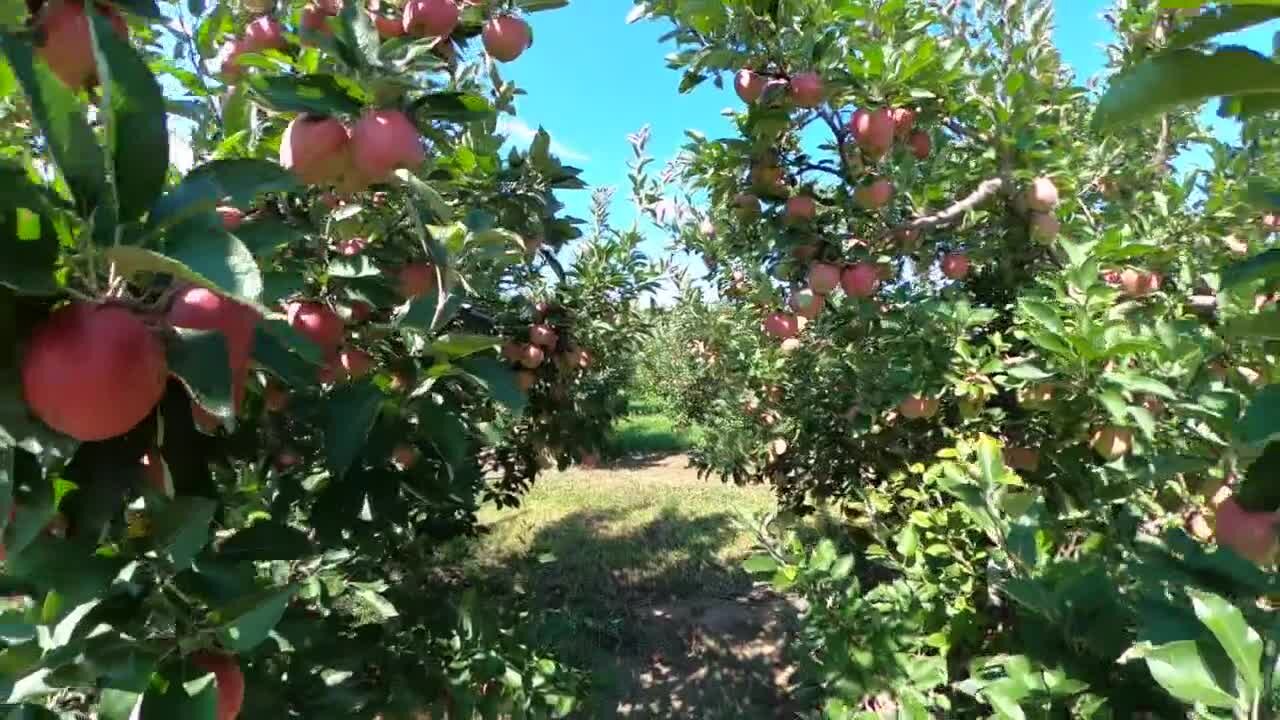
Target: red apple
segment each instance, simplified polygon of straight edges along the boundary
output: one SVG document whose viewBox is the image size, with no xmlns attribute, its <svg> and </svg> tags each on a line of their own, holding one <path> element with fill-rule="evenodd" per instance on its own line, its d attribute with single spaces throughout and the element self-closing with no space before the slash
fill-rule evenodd
<svg viewBox="0 0 1280 720">
<path fill-rule="evenodd" d="M 194 653 L 189 657 L 193 665 L 202 670 L 214 674 L 217 693 L 217 702 L 214 720 L 236 720 L 242 708 L 245 694 L 245 682 L 243 674 L 234 656 L 215 651 L 205 650 Z"/>
<path fill-rule="evenodd" d="M 1060 231 L 1061 225 L 1058 219 L 1052 213 L 1032 213 L 1030 220 L 1031 232 L 1033 237 L 1043 242 L 1049 242 L 1056 238 Z"/>
<path fill-rule="evenodd" d="M 1040 454 L 1037 450 L 1030 448 L 1006 447 L 1003 452 L 1005 464 L 1012 469 L 1030 472 L 1037 472 L 1040 462 Z"/>
<path fill-rule="evenodd" d="M 908 108 L 899 107 L 892 110 L 891 115 L 893 119 L 895 128 L 895 135 L 898 140 L 905 140 L 912 133 L 917 115 L 915 110 Z"/>
<path fill-rule="evenodd" d="M 841 271 L 838 266 L 826 263 L 814 263 L 810 268 L 808 278 L 809 287 L 815 292 L 823 295 L 830 294 L 841 283 Z"/>
<path fill-rule="evenodd" d="M 20 366 L 24 398 L 30 411 L 52 429 L 82 441 L 104 440 L 126 433 L 145 419 L 162 398 L 167 383 L 168 369 L 164 345 L 137 314 L 118 306 L 73 302 L 55 310 L 30 334 Z"/>
<path fill-rule="evenodd" d="M 736 74 L 734 86 L 737 94 L 742 101 L 749 104 L 757 101 L 763 94 L 767 80 L 767 78 L 748 69 L 742 69 Z"/>
<path fill-rule="evenodd" d="M 353 323 L 362 323 L 368 321 L 373 313 L 373 306 L 366 302 L 357 300 L 350 303 L 348 307 L 350 320 Z"/>
<path fill-rule="evenodd" d="M 373 357 L 368 353 L 359 349 L 347 349 L 339 352 L 339 362 L 349 378 L 356 380 L 366 377 L 370 373 L 373 363 Z"/>
<path fill-rule="evenodd" d="M 419 453 L 417 449 L 411 445 L 404 443 L 395 446 L 392 452 L 392 462 L 402 470 L 408 470 L 415 466 L 419 459 Z"/>
<path fill-rule="evenodd" d="M 859 187 L 854 192 L 854 199 L 857 204 L 864 209 L 872 210 L 881 208 L 888 204 L 892 198 L 894 190 L 893 184 L 889 180 L 881 178 Z"/>
<path fill-rule="evenodd" d="M 793 337 L 798 333 L 799 328 L 796 316 L 785 312 L 774 312 L 767 316 L 763 323 L 763 328 L 766 333 L 776 338 L 784 339 Z"/>
<path fill-rule="evenodd" d="M 325 184 L 336 182 L 344 172 L 349 164 L 348 149 L 349 136 L 345 127 L 334 118 L 311 115 L 301 115 L 293 120 L 286 129 L 280 143 L 280 165 L 294 173 L 305 184 Z"/>
<path fill-rule="evenodd" d="M 249 23 L 241 42 L 243 52 L 258 52 L 269 49 L 285 49 L 287 45 L 280 22 L 269 16 L 261 16 Z"/>
<path fill-rule="evenodd" d="M 908 140 L 908 144 L 914 157 L 918 160 L 924 160 L 928 158 L 931 153 L 932 145 L 931 137 L 926 133 L 919 130 L 912 132 Z"/>
<path fill-rule="evenodd" d="M 796 314 L 811 320 L 817 317 L 825 307 L 825 296 L 810 289 L 803 289 L 792 294 L 789 300 L 789 305 Z"/>
<path fill-rule="evenodd" d="M 518 58 L 533 43 L 529 25 L 519 18 L 505 15 L 497 17 L 485 24 L 482 33 L 483 44 L 489 55 L 500 62 L 511 62 Z"/>
<path fill-rule="evenodd" d="M 934 417 L 938 412 L 940 405 L 939 399 L 920 395 L 915 395 L 907 398 L 901 402 L 898 408 L 901 415 L 908 419 L 926 419 Z"/>
<path fill-rule="evenodd" d="M 555 330 L 547 324 L 535 324 L 530 329 L 530 339 L 531 343 L 548 349 L 554 348 L 558 342 L 558 336 Z"/>
<path fill-rule="evenodd" d="M 227 347 L 229 368 L 232 376 L 232 394 L 234 410 L 238 411 L 243 397 L 248 374 L 257 323 L 261 316 L 257 310 L 206 288 L 193 286 L 179 292 L 170 307 L 167 317 L 173 327 L 201 330 L 214 330 L 223 335 Z"/>
<path fill-rule="evenodd" d="M 971 264 L 966 254 L 961 252 L 952 252 L 943 256 L 940 263 L 942 273 L 948 278 L 954 280 L 960 280 L 966 277 L 969 272 Z"/>
<path fill-rule="evenodd" d="M 816 202 L 812 197 L 805 195 L 799 195 L 788 199 L 785 207 L 786 219 L 790 222 L 802 222 L 811 220 L 815 217 L 817 209 Z"/>
<path fill-rule="evenodd" d="M 790 96 L 794 104 L 803 108 L 814 108 L 821 104 L 825 91 L 822 78 L 816 72 L 802 72 L 793 76 L 790 81 Z"/>
<path fill-rule="evenodd" d="M 540 347 L 531 344 L 523 347 L 520 358 L 520 362 L 524 367 L 532 370 L 541 366 L 545 359 L 544 351 Z"/>
<path fill-rule="evenodd" d="M 309 4 L 303 8 L 300 18 L 300 25 L 303 30 L 325 35 L 332 35 L 333 31 L 328 22 L 329 18 L 337 16 L 338 12 L 319 5 Z"/>
<path fill-rule="evenodd" d="M 458 24 L 461 10 L 453 0 L 411 0 L 404 6 L 403 19 L 404 33 L 421 37 L 447 37 L 453 33 Z"/>
<path fill-rule="evenodd" d="M 882 157 L 892 148 L 896 127 L 892 113 L 888 108 L 880 108 L 873 111 L 862 109 L 855 112 L 850 123 L 856 143 L 868 155 L 874 158 Z"/>
<path fill-rule="evenodd" d="M 1039 212 L 1050 212 L 1056 207 L 1059 201 L 1059 196 L 1057 188 L 1051 179 L 1046 177 L 1039 177 L 1034 180 L 1027 192 L 1026 199 L 1026 205 L 1031 210 Z"/>
<path fill-rule="evenodd" d="M 345 327 L 341 317 L 326 305 L 317 301 L 295 301 L 287 305 L 287 315 L 290 325 L 323 349 L 331 351 L 341 344 L 345 333 Z"/>
<path fill-rule="evenodd" d="M 73 89 L 80 89 L 96 79 L 97 67 L 93 52 L 89 23 L 82 3 L 76 0 L 54 0 L 44 6 L 35 23 L 37 31 L 37 52 L 53 72 L 64 84 Z M 121 38 L 128 38 L 128 27 L 120 13 L 110 6 L 100 5 L 98 11 L 104 14 L 115 31 Z"/>
<path fill-rule="evenodd" d="M 1132 450 L 1133 438 L 1132 429 L 1115 426 L 1105 426 L 1095 430 L 1090 441 L 1091 446 L 1099 456 L 1108 461 L 1113 461 L 1128 454 Z"/>
<path fill-rule="evenodd" d="M 361 237 L 353 237 L 348 239 L 338 241 L 336 248 L 337 252 L 342 255 L 348 257 L 358 256 L 367 248 L 368 244 L 367 238 Z"/>
<path fill-rule="evenodd" d="M 360 175 L 374 182 L 385 180 L 392 171 L 401 168 L 415 169 L 425 161 L 425 153 L 418 130 L 403 112 L 396 110 L 368 110 L 351 129 L 350 144 L 352 165 Z"/>
<path fill-rule="evenodd" d="M 1243 508 L 1235 498 L 1229 497 L 1219 505 L 1216 511 L 1214 527 L 1216 539 L 1220 546 L 1229 548 L 1238 554 L 1260 565 L 1270 563 L 1277 551 L 1278 545 L 1276 525 L 1279 518 L 1276 512 L 1252 511 Z"/>
<path fill-rule="evenodd" d="M 876 265 L 864 262 L 860 262 L 846 268 L 841 276 L 841 285 L 848 296 L 864 298 L 873 296 L 877 291 L 880 281 L 879 275 Z"/>
<path fill-rule="evenodd" d="M 431 263 L 418 262 L 406 265 L 400 269 L 397 276 L 399 291 L 402 296 L 411 299 L 421 298 L 437 291 L 437 273 L 435 265 Z"/>
<path fill-rule="evenodd" d="M 229 231 L 234 231 L 241 226 L 245 217 L 245 213 L 237 208 L 228 206 L 220 206 L 215 209 L 221 221 L 223 228 Z"/>
<path fill-rule="evenodd" d="M 371 11 L 369 14 L 379 35 L 382 39 L 386 40 L 405 35 L 404 23 L 402 18 Z"/>
</svg>

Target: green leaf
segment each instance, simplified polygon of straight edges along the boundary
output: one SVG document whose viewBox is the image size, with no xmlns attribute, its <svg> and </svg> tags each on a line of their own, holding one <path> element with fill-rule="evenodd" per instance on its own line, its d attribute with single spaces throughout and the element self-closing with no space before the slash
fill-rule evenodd
<svg viewBox="0 0 1280 720">
<path fill-rule="evenodd" d="M 1189 587 L 1187 591 L 1191 598 L 1193 609 L 1197 617 L 1215 636 L 1225 651 L 1254 697 L 1262 690 L 1261 668 L 1264 643 L 1258 633 L 1247 624 L 1240 610 L 1219 595 Z"/>
<path fill-rule="evenodd" d="M 368 13 L 357 3 L 347 3 L 340 14 L 339 35 L 345 45 L 353 50 L 356 57 L 360 59 L 360 65 L 364 67 L 376 67 L 379 62 L 378 58 L 380 43 L 379 35 Z"/>
<path fill-rule="evenodd" d="M 1259 457 L 1250 465 L 1237 491 L 1237 498 L 1242 507 L 1249 510 L 1270 512 L 1280 509 L 1280 484 L 1274 476 L 1274 469 L 1280 466 L 1280 440 L 1269 444 Z"/>
<path fill-rule="evenodd" d="M 0 198 L 0 245 L 4 250 L 4 261 L 0 263 L 0 284 L 26 295 L 51 295 L 60 292 L 61 288 L 57 278 L 60 244 L 55 228 L 48 217 L 21 206 L 8 205 L 5 198 Z M 13 182 L 13 176 L 0 172 L 0 183 Z"/>
<path fill-rule="evenodd" d="M 168 345 L 167 359 L 170 371 L 184 384 L 195 401 L 206 410 L 229 424 L 235 422 L 232 393 L 232 378 L 228 348 L 224 335 L 218 331 L 175 328 L 175 333 Z"/>
<path fill-rule="evenodd" d="M 89 12 L 92 42 L 102 88 L 101 115 L 105 122 L 107 147 L 111 160 L 119 222 L 129 222 L 141 218 L 151 207 L 164 186 L 169 162 L 167 115 L 162 89 L 143 60 L 126 40 L 117 35 L 111 24 L 99 11 Z"/>
<path fill-rule="evenodd" d="M 1241 262 L 1231 265 L 1223 272 L 1222 285 L 1225 290 L 1241 284 L 1261 279 L 1273 279 L 1280 278 L 1280 249 L 1272 249 Z"/>
<path fill-rule="evenodd" d="M 1194 640 L 1181 640 L 1158 646 L 1145 642 L 1134 646 L 1122 656 L 1121 661 L 1137 658 L 1144 659 L 1153 678 L 1173 696 L 1187 703 L 1202 703 L 1211 707 L 1232 708 L 1237 704 L 1232 695 L 1220 688 L 1205 663 Z"/>
<path fill-rule="evenodd" d="M 1125 372 L 1115 372 L 1104 375 L 1104 380 L 1115 384 L 1128 391 L 1153 395 L 1170 400 L 1178 399 L 1176 394 L 1167 384 L 1146 376 Z"/>
<path fill-rule="evenodd" d="M 1280 384 L 1274 384 L 1266 387 L 1255 396 L 1235 432 L 1242 442 L 1257 447 L 1261 447 L 1280 437 Z"/>
<path fill-rule="evenodd" d="M 262 520 L 245 529 L 241 530 L 218 546 L 219 559 L 231 561 L 245 561 L 296 560 L 315 554 L 315 549 L 305 533 L 293 527 L 274 521 Z"/>
<path fill-rule="evenodd" d="M 1219 7 L 1211 10 L 1206 9 L 1199 16 L 1189 19 L 1184 28 L 1170 36 L 1169 49 L 1182 48 L 1208 40 L 1218 35 L 1239 30 L 1280 17 L 1280 8 L 1254 7 Z"/>
<path fill-rule="evenodd" d="M 306 237 L 299 230 L 274 217 L 254 219 L 237 228 L 234 234 L 241 241 L 254 257 L 263 260 L 271 260 L 283 248 L 301 241 Z"/>
<path fill-rule="evenodd" d="M 363 104 L 351 95 L 330 75 L 276 76 L 255 75 L 245 80 L 255 99 L 267 107 L 278 112 L 294 112 L 324 115 L 359 115 Z"/>
<path fill-rule="evenodd" d="M 218 504 L 212 499 L 193 496 L 181 496 L 170 501 L 157 503 L 150 513 L 151 526 L 155 545 L 163 557 L 176 567 L 186 568 L 195 556 L 208 544 L 211 536 L 211 524 Z"/>
<path fill-rule="evenodd" d="M 5 367 L 5 363 L 0 360 L 0 445 L 20 448 L 47 461 L 58 460 L 69 460 L 80 445 L 77 441 L 53 430 L 32 415 L 24 399 L 20 375 L 15 367 Z"/>
<path fill-rule="evenodd" d="M 414 103 L 413 108 L 418 117 L 425 119 L 438 119 L 456 122 L 468 122 L 487 119 L 495 114 L 495 109 L 485 98 L 477 94 L 457 92 L 439 92 L 425 95 Z"/>
<path fill-rule="evenodd" d="M 385 395 L 369 381 L 339 387 L 327 400 L 325 431 L 325 450 L 328 467 L 335 478 L 339 478 L 347 472 L 363 450 L 374 422 L 378 415 Z"/>
<path fill-rule="evenodd" d="M 502 343 L 500 339 L 488 336 L 461 334 L 447 334 L 439 337 L 430 345 L 432 353 L 453 360 L 496 348 Z"/>
<path fill-rule="evenodd" d="M 779 566 L 778 562 L 770 555 L 766 553 L 759 553 L 748 558 L 741 564 L 744 571 L 750 574 L 763 574 L 775 572 Z"/>
<path fill-rule="evenodd" d="M 1032 364 L 1026 363 L 1019 363 L 1008 367 L 1006 373 L 1011 377 L 1024 380 L 1041 380 L 1053 377 L 1053 375 Z"/>
<path fill-rule="evenodd" d="M 984 435 L 979 439 L 978 450 L 979 467 L 985 484 L 989 487 L 996 487 L 1007 472 L 1003 459 L 1002 451 L 999 441 L 989 436 Z"/>
<path fill-rule="evenodd" d="M 227 608 L 219 610 L 219 616 L 225 619 L 216 632 L 224 648 L 236 653 L 243 653 L 251 650 L 265 640 L 279 622 L 296 590 L 295 586 L 291 585 L 278 589 L 268 590 L 240 601 Z"/>
<path fill-rule="evenodd" d="M 103 720 L 130 720 L 132 713 L 142 698 L 141 694 L 110 688 L 102 690 L 98 705 L 98 715 Z"/>
<path fill-rule="evenodd" d="M 409 307 L 398 319 L 400 325 L 419 329 L 429 332 L 434 332 L 454 318 L 463 305 L 465 294 L 456 290 L 450 293 L 443 310 L 437 319 L 436 309 L 440 294 L 435 293 L 413 300 Z"/>
<path fill-rule="evenodd" d="M 182 676 L 178 673 L 176 664 L 163 678 L 156 678 L 143 696 L 139 720 L 149 720 L 153 718 L 181 718 L 185 720 L 217 720 L 217 707 L 218 701 L 216 687 L 212 679 L 204 682 L 184 683 Z"/>
<path fill-rule="evenodd" d="M 1110 129 L 1142 120 L 1187 105 L 1196 104 L 1214 96 L 1255 94 L 1280 91 L 1280 67 L 1264 56 L 1246 48 L 1228 47 L 1209 54 L 1186 49 L 1176 50 L 1156 57 L 1118 75 L 1099 103 L 1093 121 L 1096 127 Z"/>
<path fill-rule="evenodd" d="M 105 191 L 106 170 L 102 151 L 86 119 L 84 109 L 74 94 L 42 63 L 36 63 L 33 46 L 24 39 L 10 34 L 0 34 L 0 47 L 28 97 L 32 114 L 46 138 L 49 150 L 75 198 L 78 211 L 86 217 L 101 204 Z"/>
<path fill-rule="evenodd" d="M 295 177 L 277 164 L 262 160 L 243 159 L 213 160 L 192 170 L 179 185 L 158 200 L 149 218 L 147 229 L 156 234 L 169 227 L 213 212 L 217 206 L 227 203 L 240 207 L 248 207 L 263 192 L 287 192 L 296 188 L 298 183 Z"/>
<path fill-rule="evenodd" d="M 481 385 L 494 400 L 506 406 L 513 412 L 522 412 L 529 400 L 516 384 L 514 371 L 496 358 L 483 356 L 473 356 L 461 360 L 457 364 L 463 375 Z"/>
<path fill-rule="evenodd" d="M 115 262 L 118 270 L 128 277 L 145 272 L 167 274 L 220 290 L 245 302 L 256 303 L 262 292 L 262 276 L 254 257 L 237 237 L 218 228 L 197 228 L 187 225 L 188 230 L 179 232 L 167 242 L 163 253 L 136 246 L 118 245 L 106 249 L 104 253 L 110 261 Z"/>
<path fill-rule="evenodd" d="M 1260 210 L 1267 211 L 1280 210 L 1280 182 L 1267 178 L 1256 177 L 1248 179 L 1246 196 L 1249 203 Z"/>
<path fill-rule="evenodd" d="M 318 347 L 304 339 L 298 340 L 298 347 L 310 346 L 308 352 L 296 352 L 287 335 L 276 330 L 282 325 L 292 331 L 287 324 L 277 320 L 268 320 L 259 324 L 255 332 L 252 358 L 260 365 L 292 387 L 309 387 L 315 384 L 320 352 Z"/>
</svg>

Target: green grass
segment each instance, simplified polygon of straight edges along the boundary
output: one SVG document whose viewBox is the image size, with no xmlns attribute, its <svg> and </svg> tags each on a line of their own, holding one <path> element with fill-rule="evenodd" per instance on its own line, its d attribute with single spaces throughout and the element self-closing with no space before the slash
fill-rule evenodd
<svg viewBox="0 0 1280 720">
<path fill-rule="evenodd" d="M 607 450 L 609 457 L 626 457 L 659 453 L 677 453 L 687 451 L 696 440 L 697 431 L 678 428 L 672 420 L 658 411 L 656 407 L 638 404 L 630 415 L 619 420 L 614 426 Z"/>
<path fill-rule="evenodd" d="M 680 604 L 684 599 L 734 596 L 748 592 L 752 582 L 739 565 L 754 549 L 754 539 L 740 519 L 742 513 L 761 514 L 776 506 L 771 492 L 764 487 L 740 488 L 711 479 L 701 480 L 678 459 L 646 459 L 607 469 L 553 474 L 537 481 L 519 509 L 486 509 L 481 516 L 490 531 L 469 547 L 463 566 L 469 579 L 493 594 L 521 593 L 540 626 L 536 636 L 563 660 L 592 673 L 594 688 L 585 717 L 613 717 L 616 700 L 634 687 L 637 666 L 646 663 L 653 653 L 683 653 L 683 638 L 665 637 L 651 627 L 646 608 L 656 603 Z M 653 425 L 632 417 L 631 427 Z"/>
</svg>

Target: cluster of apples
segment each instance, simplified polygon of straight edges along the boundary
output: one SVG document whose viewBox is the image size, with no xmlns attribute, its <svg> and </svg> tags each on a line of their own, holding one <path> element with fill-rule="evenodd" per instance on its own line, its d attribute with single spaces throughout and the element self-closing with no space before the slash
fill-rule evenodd
<svg viewBox="0 0 1280 720">
<path fill-rule="evenodd" d="M 1055 239 L 1060 231 L 1061 225 L 1054 212 L 1059 202 L 1059 192 L 1051 178 L 1038 176 L 1031 184 L 1024 196 L 1024 202 L 1029 213 L 1029 224 L 1032 237 L 1047 243 Z"/>
<path fill-rule="evenodd" d="M 1136 299 L 1145 297 L 1159 291 L 1163 284 L 1163 276 L 1157 272 L 1147 272 L 1130 267 L 1122 270 L 1108 270 L 1103 273 L 1103 280 L 1109 285 L 1120 288 L 1124 295 Z"/>
<path fill-rule="evenodd" d="M 341 192 L 356 192 L 376 183 L 387 181 L 394 171 L 401 168 L 412 169 L 421 165 L 426 157 L 422 138 L 417 128 L 405 113 L 399 110 L 370 108 L 349 128 L 335 117 L 306 114 L 298 116 L 287 127 L 281 141 L 279 162 L 303 183 L 315 185 L 333 185 Z"/>
<path fill-rule="evenodd" d="M 38 54 L 62 83 L 73 89 L 78 89 L 96 82 L 97 73 L 89 22 L 84 5 L 80 0 L 54 0 L 42 6 L 36 16 L 34 24 L 37 35 L 36 42 Z M 124 17 L 113 7 L 105 4 L 95 4 L 95 10 L 105 16 L 118 35 L 126 39 L 130 33 Z"/>
<path fill-rule="evenodd" d="M 517 386 L 524 392 L 529 392 L 538 382 L 537 369 L 541 367 L 549 356 L 554 356 L 556 365 L 566 374 L 589 368 L 595 361 L 590 352 L 571 344 L 565 345 L 561 352 L 561 336 L 558 329 L 545 321 L 551 310 L 549 303 L 539 302 L 535 304 L 535 321 L 528 329 L 528 342 L 511 341 L 504 343 L 501 349 L 501 356 L 519 370 L 515 373 Z"/>
<path fill-rule="evenodd" d="M 825 96 L 825 87 L 821 76 L 815 72 L 800 72 L 789 77 L 782 75 L 771 75 L 756 72 L 750 69 L 743 69 L 737 73 L 734 84 L 736 93 L 743 102 L 751 104 L 760 100 L 768 90 L 774 87 L 785 88 L 786 95 L 796 106 L 804 108 L 815 108 L 821 104 Z"/>
<path fill-rule="evenodd" d="M 222 76 L 228 81 L 233 81 L 242 77 L 243 69 L 239 61 L 241 55 L 260 52 L 270 49 L 283 50 L 288 44 L 284 35 L 284 29 L 276 19 L 268 15 L 262 15 L 248 23 L 243 34 L 226 42 L 220 49 L 217 58 Z"/>
</svg>

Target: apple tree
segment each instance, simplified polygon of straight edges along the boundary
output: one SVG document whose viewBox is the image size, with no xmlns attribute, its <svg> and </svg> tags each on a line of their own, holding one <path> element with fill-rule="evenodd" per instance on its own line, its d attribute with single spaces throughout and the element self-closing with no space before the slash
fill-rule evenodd
<svg viewBox="0 0 1280 720">
<path fill-rule="evenodd" d="M 1266 598 L 1274 591 L 1277 515 L 1276 272 L 1272 58 L 1252 50 L 1219 46 L 1216 35 L 1276 18 L 1276 10 L 1224 3 L 1200 14 L 1140 0 L 1118 1 L 1105 17 L 1112 30 L 1105 95 L 1076 85 L 1052 42 L 1053 2 L 739 1 L 648 0 L 632 16 L 670 22 L 684 90 L 706 83 L 731 84 L 739 101 L 730 138 L 693 135 L 680 161 L 683 188 L 650 187 L 655 200 L 690 208 L 683 214 L 652 213 L 680 248 L 703 255 L 711 300 L 690 295 L 683 322 L 694 336 L 674 388 L 697 392 L 704 432 L 693 458 L 704 471 L 742 482 L 769 482 L 791 511 L 837 513 L 844 530 L 816 544 L 767 523 L 760 528 L 765 550 L 747 568 L 810 600 L 801 638 L 806 694 L 823 717 L 1271 717 L 1277 646 Z M 1240 142 L 1229 142 L 1201 122 L 1195 103 L 1214 96 L 1244 125 Z"/>
<path fill-rule="evenodd" d="M 564 6 L 562 1 L 311 2 L 4 2 L 0 22 L 0 244 L 0 529 L 3 533 L 4 711 L 17 717 L 190 718 L 561 717 L 572 711 L 581 676 L 526 642 L 516 607 L 498 608 L 457 586 L 441 547 L 477 532 L 476 512 L 489 499 L 513 504 L 546 463 L 582 460 L 619 409 L 617 373 L 642 324 L 603 300 L 636 297 L 654 278 L 633 245 L 615 236 L 593 238 L 566 273 L 556 255 L 584 236 L 556 195 L 584 187 L 577 170 L 555 159 L 544 131 L 526 148 L 507 149 L 498 125 L 519 90 L 501 71 L 534 45 L 532 12 Z"/>
</svg>

